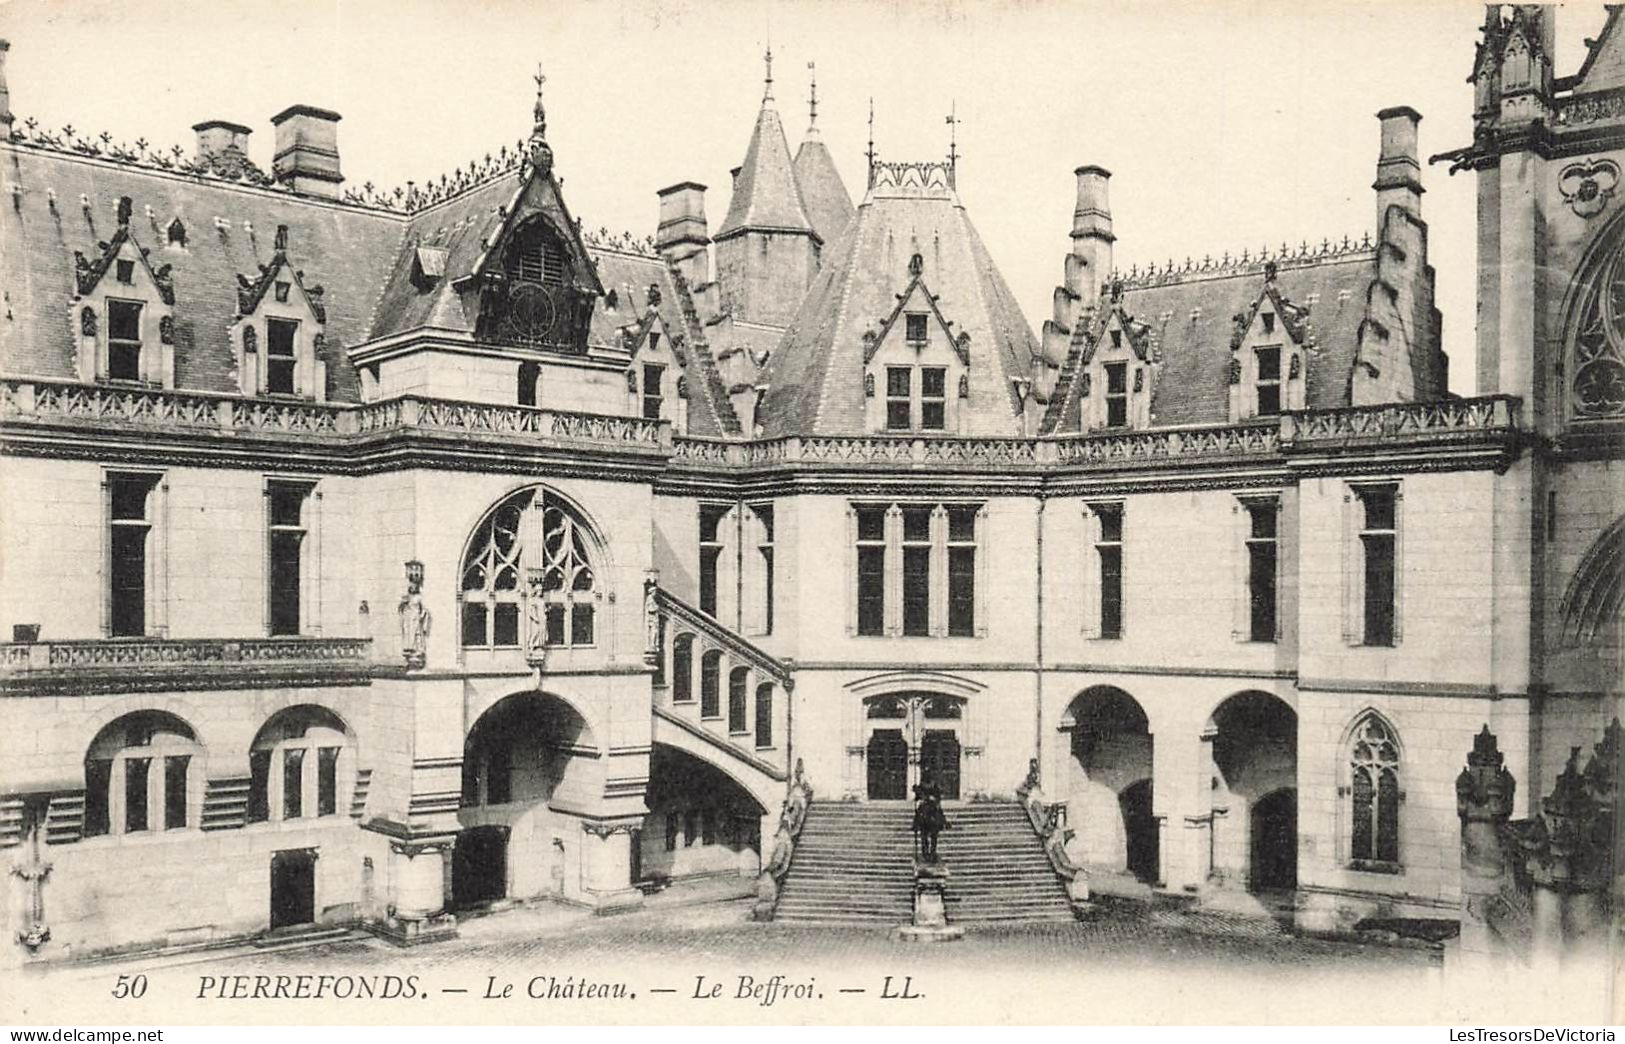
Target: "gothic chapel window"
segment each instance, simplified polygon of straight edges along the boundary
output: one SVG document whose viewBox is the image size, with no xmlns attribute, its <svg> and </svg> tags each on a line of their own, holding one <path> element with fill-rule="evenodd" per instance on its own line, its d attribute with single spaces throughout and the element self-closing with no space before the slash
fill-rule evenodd
<svg viewBox="0 0 1625 1044">
<path fill-rule="evenodd" d="M 1399 807 L 1402 795 L 1399 784 L 1399 754 L 1395 736 L 1386 724 L 1374 714 L 1366 717 L 1357 727 L 1352 737 L 1349 755 L 1350 778 L 1351 840 L 1350 856 L 1356 866 L 1374 864 L 1393 866 L 1399 864 Z"/>
<path fill-rule="evenodd" d="M 476 531 L 464 560 L 461 589 L 461 635 L 464 648 L 514 648 L 524 639 L 538 646 L 581 646 L 594 644 L 598 590 L 587 528 L 564 502 L 549 494 L 526 490 L 508 499 L 489 514 Z M 527 600 L 533 615 L 527 623 L 521 621 Z"/>
<path fill-rule="evenodd" d="M 1625 416 L 1625 250 L 1616 245 L 1599 279 L 1583 305 L 1572 349 L 1572 408 L 1579 419 L 1592 420 Z"/>
</svg>

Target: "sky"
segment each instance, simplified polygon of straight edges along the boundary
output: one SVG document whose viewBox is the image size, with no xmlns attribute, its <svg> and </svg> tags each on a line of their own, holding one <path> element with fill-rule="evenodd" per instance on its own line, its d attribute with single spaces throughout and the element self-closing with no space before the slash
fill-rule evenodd
<svg viewBox="0 0 1625 1044">
<path fill-rule="evenodd" d="M 268 118 L 297 102 L 339 111 L 341 163 L 349 185 L 422 183 L 528 135 L 538 62 L 545 70 L 549 139 L 571 208 L 587 227 L 653 233 L 659 187 L 690 179 L 712 186 L 705 204 L 714 230 L 726 212 L 730 169 L 742 161 L 763 91 L 763 50 L 772 42 L 776 98 L 794 151 L 807 124 L 808 63 L 816 63 L 820 130 L 854 199 L 863 189 L 869 99 L 881 160 L 939 161 L 948 149 L 948 112 L 958 113 L 958 193 L 1035 329 L 1043 322 L 1067 251 L 1077 165 L 1109 168 L 1118 267 L 1373 232 L 1378 109 L 1403 103 L 1420 111 L 1422 157 L 1469 143 L 1471 88 L 1466 82 L 1483 7 L 1464 3 L 1063 3 L 1058 0 L 715 0 L 430 3 L 425 0 L 279 0 L 275 3 L 130 4 L 123 0 L 0 2 L 0 36 L 12 41 L 7 70 L 13 112 L 46 125 L 191 147 L 193 123 L 220 118 L 251 126 L 250 157 L 269 170 L 274 137 Z M 1424 169 L 1424 204 L 1454 391 L 1472 394 L 1474 193 L 1472 174 L 1447 175 L 1443 164 Z M 1558 73 L 1572 72 L 1606 16 L 1601 4 L 1560 10 Z"/>
</svg>

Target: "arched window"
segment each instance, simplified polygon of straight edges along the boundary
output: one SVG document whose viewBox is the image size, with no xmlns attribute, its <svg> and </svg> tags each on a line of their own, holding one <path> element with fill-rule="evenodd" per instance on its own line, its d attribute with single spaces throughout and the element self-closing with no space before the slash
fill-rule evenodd
<svg viewBox="0 0 1625 1044">
<path fill-rule="evenodd" d="M 261 727 L 250 748 L 250 786 L 247 822 L 282 821 L 339 816 L 354 775 L 352 739 L 345 724 L 331 711 L 312 705 L 300 705 L 277 712 Z"/>
<path fill-rule="evenodd" d="M 672 689 L 672 698 L 674 702 L 685 702 L 693 700 L 692 685 L 692 659 L 694 634 L 680 634 L 673 643 L 672 673 L 671 681 Z"/>
<path fill-rule="evenodd" d="M 555 495 L 532 489 L 508 498 L 489 514 L 476 531 L 463 564 L 461 625 L 463 647 L 488 649 L 551 646 L 586 646 L 594 643 L 596 606 L 599 596 L 593 560 L 594 541 L 572 508 Z"/>
<path fill-rule="evenodd" d="M 1397 865 L 1399 861 L 1399 750 L 1395 736 L 1386 723 L 1375 715 L 1368 715 L 1357 726 L 1351 738 L 1350 757 L 1351 860 L 1357 865 L 1367 863 Z"/>
<path fill-rule="evenodd" d="M 505 257 L 505 271 L 510 283 L 525 282 L 559 285 L 565 283 L 568 270 L 567 255 L 545 220 L 533 219 L 517 230 L 510 242 Z"/>
<path fill-rule="evenodd" d="M 1615 238 L 1580 306 L 1578 323 L 1572 338 L 1571 395 L 1571 407 L 1577 419 L 1587 420 L 1625 416 L 1625 248 L 1625 239 Z"/>
<path fill-rule="evenodd" d="M 768 748 L 773 746 L 773 710 L 774 688 L 772 683 L 762 683 L 757 686 L 755 708 L 755 745 L 759 748 Z"/>
<path fill-rule="evenodd" d="M 701 718 L 714 718 L 720 716 L 720 670 L 722 654 L 719 650 L 708 650 L 701 656 Z"/>
<path fill-rule="evenodd" d="M 192 784 L 203 750 L 190 726 L 176 716 L 160 711 L 143 711 L 122 716 L 99 731 L 86 753 L 84 836 L 184 829 L 192 824 L 199 802 L 194 798 Z"/>
<path fill-rule="evenodd" d="M 742 666 L 733 668 L 730 673 L 729 682 L 728 729 L 730 733 L 745 733 L 747 729 L 747 720 L 749 685 L 749 669 Z"/>
</svg>

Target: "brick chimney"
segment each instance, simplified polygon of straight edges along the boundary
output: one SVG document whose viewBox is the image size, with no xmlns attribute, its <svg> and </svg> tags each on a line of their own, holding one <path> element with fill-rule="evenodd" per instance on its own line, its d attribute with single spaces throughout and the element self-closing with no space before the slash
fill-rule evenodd
<svg viewBox="0 0 1625 1044">
<path fill-rule="evenodd" d="M 6 58 L 10 45 L 8 40 L 0 39 L 0 125 L 8 134 L 14 120 L 9 103 L 9 92 L 5 72 Z"/>
<path fill-rule="evenodd" d="M 252 131 L 249 127 L 223 120 L 210 120 L 194 125 L 192 129 L 196 135 L 196 154 L 198 159 L 204 159 L 218 155 L 232 147 L 245 156 L 248 150 L 248 139 Z"/>
<path fill-rule="evenodd" d="M 1072 249 L 1066 265 L 1067 289 L 1077 296 L 1083 310 L 1096 306 L 1101 283 L 1112 272 L 1114 235 L 1112 229 L 1108 189 L 1110 172 L 1099 166 L 1087 165 L 1076 169 L 1076 200 L 1071 233 Z"/>
<path fill-rule="evenodd" d="M 1418 125 L 1422 117 L 1412 107 L 1400 106 L 1385 109 L 1377 113 L 1381 129 L 1381 142 L 1376 178 L 1373 187 L 1376 193 L 1377 217 L 1377 234 L 1381 236 L 1387 213 L 1391 207 L 1398 206 L 1414 217 L 1420 219 L 1422 187 L 1418 154 Z"/>
<path fill-rule="evenodd" d="M 336 137 L 336 127 L 341 117 L 337 113 L 307 105 L 294 105 L 271 118 L 276 135 L 273 171 L 277 181 L 288 184 L 295 192 L 327 198 L 337 198 L 343 180 Z"/>
</svg>

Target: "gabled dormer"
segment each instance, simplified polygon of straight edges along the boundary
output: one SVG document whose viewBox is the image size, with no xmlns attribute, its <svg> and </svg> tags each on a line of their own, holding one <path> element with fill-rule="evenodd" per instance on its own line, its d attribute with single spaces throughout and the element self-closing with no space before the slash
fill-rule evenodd
<svg viewBox="0 0 1625 1044">
<path fill-rule="evenodd" d="M 297 397 L 319 401 L 326 400 L 326 367 L 322 354 L 327 317 L 322 286 L 309 283 L 289 258 L 289 234 L 287 225 L 278 225 L 271 261 L 260 265 L 257 276 L 238 275 L 238 313 L 230 332 L 242 394 L 252 396 L 269 395 Z"/>
<path fill-rule="evenodd" d="M 130 231 L 131 199 L 126 196 L 117 201 L 117 229 L 110 240 L 98 243 L 94 260 L 75 250 L 75 293 L 70 302 L 70 319 L 78 339 L 77 371 L 81 380 L 139 383 L 174 388 L 174 289 L 168 264 L 155 268 L 149 263 L 148 250 L 140 245 Z"/>
<path fill-rule="evenodd" d="M 1306 368 L 1314 343 L 1308 308 L 1297 306 L 1280 294 L 1276 285 L 1276 264 L 1268 261 L 1265 266 L 1264 286 L 1248 310 L 1234 316 L 1228 372 L 1229 417 L 1232 422 L 1305 408 Z"/>
<path fill-rule="evenodd" d="M 867 430 L 884 432 L 958 433 L 964 429 L 963 407 L 969 396 L 970 362 L 968 333 L 955 333 L 925 281 L 922 255 L 915 253 L 909 263 L 910 279 L 890 314 L 875 328 L 863 334 L 865 415 Z"/>
<path fill-rule="evenodd" d="M 1152 352 L 1150 326 L 1133 318 L 1123 307 L 1121 285 L 1113 283 L 1106 306 L 1076 335 L 1084 338 L 1077 377 L 1080 424 L 1082 431 L 1149 428 L 1156 359 Z"/>
<path fill-rule="evenodd" d="M 650 419 L 671 421 L 675 434 L 686 434 L 688 405 L 683 375 L 687 362 L 686 353 L 668 332 L 664 321 L 652 302 L 641 320 L 622 329 L 623 344 L 631 355 L 626 373 L 627 415 Z"/>
</svg>

